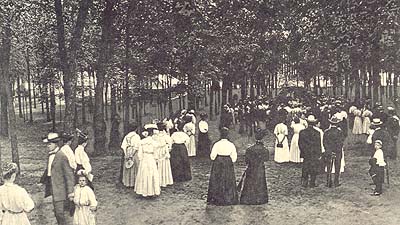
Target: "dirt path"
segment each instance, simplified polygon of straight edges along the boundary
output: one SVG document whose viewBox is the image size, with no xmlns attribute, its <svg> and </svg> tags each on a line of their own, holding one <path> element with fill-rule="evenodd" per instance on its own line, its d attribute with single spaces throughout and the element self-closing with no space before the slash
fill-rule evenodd
<svg viewBox="0 0 400 225">
<path fill-rule="evenodd" d="M 152 199 L 137 198 L 132 189 L 127 189 L 116 184 L 119 174 L 119 156 L 112 156 L 92 158 L 95 177 L 94 183 L 99 204 L 97 215 L 97 224 L 101 225 L 180 224 L 236 224 L 240 225 L 255 224 L 319 224 L 323 225 L 336 224 L 377 224 L 396 225 L 400 224 L 400 188 L 400 164 L 396 161 L 391 161 L 391 178 L 390 189 L 384 184 L 384 194 L 378 198 L 369 195 L 373 186 L 368 185 L 371 181 L 367 174 L 368 166 L 368 158 L 359 153 L 360 149 L 351 149 L 346 152 L 346 168 L 342 178 L 342 186 L 334 189 L 329 189 L 324 186 L 324 176 L 319 176 L 317 182 L 319 186 L 313 189 L 304 189 L 299 186 L 300 182 L 301 169 L 298 165 L 287 164 L 281 165 L 270 161 L 266 163 L 267 178 L 270 200 L 269 204 L 258 206 L 229 206 L 225 207 L 207 206 L 205 200 L 207 192 L 210 163 L 208 159 L 192 159 L 193 180 L 189 182 L 176 184 L 170 187 L 163 189 L 160 197 Z M 21 159 L 21 165 L 22 173 L 18 183 L 27 189 L 33 197 L 37 207 L 29 216 L 32 225 L 53 225 L 55 221 L 51 199 L 43 199 L 43 187 L 37 185 L 38 180 L 44 170 L 46 162 L 46 150 L 40 139 L 47 131 L 47 125 L 38 122 L 32 125 L 20 124 L 18 137 Z M 239 151 L 239 158 L 235 165 L 236 178 L 239 179 L 244 168 L 243 154 L 245 149 L 253 140 L 240 136 L 235 132 L 232 137 Z M 10 151 L 7 139 L 1 138 L 2 153 L 3 161 L 10 159 Z M 217 141 L 216 124 L 214 121 L 210 126 L 212 140 Z M 270 151 L 272 147 L 272 138 L 268 137 L 265 141 Z"/>
</svg>

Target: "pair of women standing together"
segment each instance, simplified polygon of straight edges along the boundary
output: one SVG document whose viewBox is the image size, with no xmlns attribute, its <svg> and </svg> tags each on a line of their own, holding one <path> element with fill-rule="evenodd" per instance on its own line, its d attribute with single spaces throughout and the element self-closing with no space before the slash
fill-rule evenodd
<svg viewBox="0 0 400 225">
<path fill-rule="evenodd" d="M 233 163 L 237 161 L 237 153 L 235 145 L 228 140 L 228 134 L 229 132 L 227 128 L 221 128 L 221 139 L 213 145 L 210 157 L 212 161 L 213 159 L 210 177 L 207 200 L 208 204 L 217 205 L 233 205 L 238 203 L 245 204 L 263 204 L 268 202 L 267 188 L 264 164 L 264 161 L 268 160 L 268 152 L 261 140 L 263 135 L 260 132 L 256 135 L 257 143 L 246 150 L 246 161 L 247 167 L 237 188 L 236 182 Z"/>
</svg>

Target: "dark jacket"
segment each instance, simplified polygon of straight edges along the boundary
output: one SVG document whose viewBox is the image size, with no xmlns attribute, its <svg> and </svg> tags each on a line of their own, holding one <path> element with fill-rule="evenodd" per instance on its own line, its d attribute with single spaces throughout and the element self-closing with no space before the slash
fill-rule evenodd
<svg viewBox="0 0 400 225">
<path fill-rule="evenodd" d="M 376 140 L 381 140 L 382 142 L 382 150 L 385 156 L 392 158 L 394 156 L 393 147 L 394 144 L 391 136 L 387 130 L 383 128 L 377 128 L 374 132 L 372 136 L 372 143 L 375 143 Z"/>
<path fill-rule="evenodd" d="M 336 127 L 331 127 L 324 132 L 323 144 L 325 149 L 328 154 L 333 152 L 337 154 L 340 154 L 342 151 L 343 143 L 345 138 L 344 135 L 343 131 L 338 127 L 334 126 Z"/>
<path fill-rule="evenodd" d="M 74 172 L 72 168 L 70 167 L 68 159 L 66 155 L 60 150 L 56 154 L 53 162 L 51 168 L 51 179 L 53 199 L 54 202 L 68 200 L 68 194 L 73 193 L 74 189 L 75 181 Z"/>
<path fill-rule="evenodd" d="M 308 126 L 307 128 L 299 132 L 299 141 L 298 141 L 300 152 L 300 157 L 304 159 L 304 161 L 317 161 L 320 157 L 322 152 L 321 143 L 321 136 L 320 132 L 313 128 L 313 126 Z"/>
</svg>

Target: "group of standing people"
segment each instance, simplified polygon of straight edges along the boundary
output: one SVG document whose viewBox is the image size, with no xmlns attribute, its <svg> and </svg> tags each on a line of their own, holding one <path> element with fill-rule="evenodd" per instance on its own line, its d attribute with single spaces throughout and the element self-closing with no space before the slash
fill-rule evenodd
<svg viewBox="0 0 400 225">
<path fill-rule="evenodd" d="M 57 224 L 62 225 L 72 224 L 75 225 L 95 225 L 95 213 L 97 209 L 97 201 L 93 189 L 92 181 L 93 177 L 89 158 L 86 153 L 85 148 L 89 137 L 84 133 L 80 131 L 77 132 L 78 146 L 73 152 L 71 146 L 74 135 L 66 133 L 59 133 L 51 132 L 42 141 L 47 144 L 48 154 L 48 161 L 44 172 L 39 182 L 45 186 L 44 197 L 52 196 L 52 201 Z M 26 214 L 34 209 L 34 203 L 24 188 L 20 187 L 14 183 L 16 177 L 19 173 L 19 169 L 15 163 L 5 163 L 3 169 L 3 175 L 4 185 L 0 187 L 0 209 L 2 213 L 1 222 L 2 225 L 29 225 L 30 223 Z"/>
<path fill-rule="evenodd" d="M 256 134 L 256 143 L 246 150 L 245 158 L 247 166 L 238 185 L 236 183 L 234 168 L 234 164 L 237 159 L 237 151 L 235 146 L 229 139 L 229 129 L 225 127 L 220 129 L 220 140 L 215 143 L 212 148 L 210 157 L 212 161 L 211 173 L 210 175 L 207 199 L 207 204 L 218 205 L 227 205 L 244 204 L 253 205 L 264 204 L 268 202 L 268 195 L 266 179 L 264 162 L 269 159 L 268 149 L 264 147 L 262 140 L 264 134 L 260 129 Z"/>
<path fill-rule="evenodd" d="M 164 119 L 163 121 L 145 125 L 141 133 L 138 132 L 138 126 L 135 122 L 130 125 L 130 131 L 124 138 L 121 145 L 123 151 L 123 155 L 121 163 L 121 181 L 124 186 L 134 188 L 135 193 L 144 197 L 158 196 L 161 192 L 161 187 L 165 187 L 171 185 L 175 182 L 181 182 L 190 181 L 192 177 L 190 161 L 190 157 L 196 156 L 198 148 L 202 154 L 209 154 L 210 142 L 208 135 L 207 114 L 200 114 L 201 119 L 198 124 L 199 128 L 198 145 L 196 146 L 195 136 L 196 132 L 196 118 L 193 111 L 182 110 L 177 116 Z"/>
</svg>

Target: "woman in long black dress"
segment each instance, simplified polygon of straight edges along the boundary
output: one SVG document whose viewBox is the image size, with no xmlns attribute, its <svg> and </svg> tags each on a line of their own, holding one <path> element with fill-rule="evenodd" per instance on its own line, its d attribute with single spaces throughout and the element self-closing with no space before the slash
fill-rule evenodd
<svg viewBox="0 0 400 225">
<path fill-rule="evenodd" d="M 170 154 L 170 162 L 173 179 L 174 182 L 180 182 L 192 180 L 190 163 L 188 155 L 187 145 L 188 145 L 190 139 L 188 135 L 184 131 L 183 133 L 183 129 L 184 123 L 179 123 L 177 129 L 178 127 L 177 131 L 172 134 L 171 137 L 173 141 L 172 148 Z"/>
<path fill-rule="evenodd" d="M 234 144 L 228 140 L 228 135 L 229 131 L 227 127 L 223 127 L 220 132 L 221 134 L 221 139 L 214 144 L 211 152 L 210 157 L 212 161 L 212 165 L 209 183 L 207 202 L 208 204 L 219 205 L 233 205 L 238 203 L 238 195 L 236 187 L 236 183 L 234 171 L 234 167 L 233 163 L 237 161 L 237 155 L 236 148 Z"/>
<path fill-rule="evenodd" d="M 247 167 L 240 182 L 238 186 L 240 193 L 241 191 L 240 200 L 240 204 L 253 205 L 264 204 L 268 202 L 268 194 L 264 162 L 269 160 L 269 153 L 267 149 L 263 145 L 262 139 L 264 135 L 262 131 L 258 131 L 255 136 L 256 140 L 255 144 L 247 149 L 245 154 L 245 158 Z"/>
<path fill-rule="evenodd" d="M 206 113 L 201 113 L 200 116 L 200 121 L 198 125 L 199 129 L 198 140 L 197 153 L 198 151 L 197 155 L 201 157 L 205 157 L 210 155 L 210 141 L 208 133 L 208 124 L 206 120 L 208 116 L 207 115 Z"/>
</svg>

